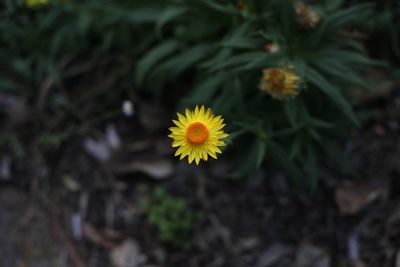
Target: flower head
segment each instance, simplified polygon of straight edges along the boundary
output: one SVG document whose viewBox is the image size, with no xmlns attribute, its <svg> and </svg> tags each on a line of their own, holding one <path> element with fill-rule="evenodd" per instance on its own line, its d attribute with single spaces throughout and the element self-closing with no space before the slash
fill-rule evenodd
<svg viewBox="0 0 400 267">
<path fill-rule="evenodd" d="M 39 6 L 48 4 L 49 2 L 49 0 L 25 0 L 25 5 L 30 8 L 35 8 Z"/>
<path fill-rule="evenodd" d="M 300 78 L 291 70 L 287 68 L 268 68 L 263 70 L 263 76 L 260 83 L 260 89 L 265 92 L 269 93 L 272 97 L 278 99 L 282 99 L 290 97 L 295 96 L 299 93 L 299 86 Z"/>
<path fill-rule="evenodd" d="M 305 28 L 313 28 L 319 23 L 320 19 L 321 19 L 319 14 L 314 10 L 310 7 L 302 2 L 296 2 L 295 5 L 296 20 L 298 24 Z"/>
<path fill-rule="evenodd" d="M 172 147 L 179 147 L 174 156 L 180 156 L 180 161 L 188 155 L 188 162 L 191 163 L 195 161 L 198 166 L 200 160 L 208 161 L 208 155 L 216 159 L 217 157 L 217 153 L 222 153 L 219 146 L 224 146 L 225 144 L 221 139 L 230 136 L 223 131 L 224 124 L 221 116 L 215 116 L 209 107 L 206 111 L 203 105 L 200 109 L 197 105 L 193 111 L 186 109 L 185 112 L 185 116 L 177 112 L 178 120 L 173 120 L 175 127 L 170 127 L 169 129 L 172 133 L 168 136 L 173 138 Z"/>
</svg>

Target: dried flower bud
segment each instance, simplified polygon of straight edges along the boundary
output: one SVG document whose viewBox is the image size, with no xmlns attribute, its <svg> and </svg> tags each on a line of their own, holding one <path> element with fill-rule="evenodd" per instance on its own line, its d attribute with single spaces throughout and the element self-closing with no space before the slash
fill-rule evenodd
<svg viewBox="0 0 400 267">
<path fill-rule="evenodd" d="M 267 42 L 264 46 L 264 50 L 269 53 L 274 53 L 278 52 L 280 48 L 278 44 L 274 42 Z"/>
<path fill-rule="evenodd" d="M 263 76 L 260 83 L 260 89 L 265 92 L 269 94 L 274 98 L 282 100 L 286 98 L 296 96 L 299 92 L 299 86 L 300 78 L 291 70 L 287 68 L 268 68 L 263 70 Z"/>
<path fill-rule="evenodd" d="M 303 27 L 309 29 L 309 28 L 313 28 L 319 23 L 320 19 L 321 19 L 319 14 L 313 9 L 307 5 L 302 2 L 296 2 L 295 5 L 296 20 L 298 24 L 299 24 Z"/>
</svg>

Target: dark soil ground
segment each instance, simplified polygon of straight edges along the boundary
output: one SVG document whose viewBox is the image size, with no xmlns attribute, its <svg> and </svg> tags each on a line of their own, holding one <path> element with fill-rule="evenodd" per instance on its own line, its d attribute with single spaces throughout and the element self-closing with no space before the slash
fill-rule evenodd
<svg viewBox="0 0 400 267">
<path fill-rule="evenodd" d="M 277 266 L 294 267 L 365 266 L 400 266 L 400 161 L 400 96 L 395 92 L 366 104 L 379 109 L 379 116 L 366 126 L 351 134 L 347 145 L 347 159 L 358 171 L 360 180 L 350 180 L 332 167 L 320 167 L 318 191 L 305 192 L 295 187 L 291 180 L 282 175 L 271 175 L 267 161 L 252 178 L 235 180 L 226 175 L 232 167 L 225 157 L 198 167 L 174 159 L 166 134 L 151 130 L 161 126 L 145 123 L 154 120 L 145 118 L 129 124 L 116 120 L 116 133 L 122 141 L 113 143 L 115 132 L 109 130 L 104 140 L 106 153 L 98 145 L 93 149 L 88 148 L 88 137 L 77 137 L 55 151 L 41 151 L 33 142 L 24 161 L 14 163 L 13 176 L 0 182 L 0 267 L 51 267 L 56 266 L 97 267 L 104 266 L 229 267 L 272 267 Z M 144 183 L 150 186 L 162 185 L 171 194 L 184 196 L 190 208 L 202 210 L 205 218 L 195 231 L 190 248 L 178 249 L 160 241 L 156 230 L 146 222 L 140 203 L 141 196 L 137 186 Z M 103 133 L 94 133 L 98 140 L 102 140 Z"/>
</svg>

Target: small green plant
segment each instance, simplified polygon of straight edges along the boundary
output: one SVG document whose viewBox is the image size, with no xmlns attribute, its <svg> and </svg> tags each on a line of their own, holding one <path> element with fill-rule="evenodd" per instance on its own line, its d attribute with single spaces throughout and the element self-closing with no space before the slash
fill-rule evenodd
<svg viewBox="0 0 400 267">
<path fill-rule="evenodd" d="M 203 214 L 199 211 L 193 211 L 188 208 L 185 198 L 171 195 L 163 187 L 157 186 L 151 190 L 146 185 L 141 185 L 139 190 L 144 196 L 141 202 L 141 207 L 145 210 L 147 222 L 157 229 L 160 240 L 177 248 L 186 248 L 190 247 L 195 227 L 203 220 Z"/>
</svg>

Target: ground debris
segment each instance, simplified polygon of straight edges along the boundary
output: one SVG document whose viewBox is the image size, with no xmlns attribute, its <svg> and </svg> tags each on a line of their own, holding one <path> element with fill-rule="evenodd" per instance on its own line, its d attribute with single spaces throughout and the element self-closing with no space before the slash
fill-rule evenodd
<svg viewBox="0 0 400 267">
<path fill-rule="evenodd" d="M 296 267 L 330 267 L 330 261 L 328 253 L 325 250 L 313 245 L 308 244 L 304 244 L 299 247 L 299 248 L 296 253 L 296 257 L 295 264 Z"/>
<path fill-rule="evenodd" d="M 169 177 L 174 171 L 174 166 L 170 160 L 162 159 L 157 160 L 150 160 L 146 161 L 142 160 L 136 160 L 129 162 L 125 164 L 120 164 L 113 167 L 113 171 L 118 174 L 124 174 L 136 172 L 140 172 L 144 173 L 152 178 L 157 179 L 163 179 Z"/>
<path fill-rule="evenodd" d="M 336 190 L 335 195 L 335 199 L 341 213 L 348 215 L 355 215 L 368 205 L 377 199 L 382 195 L 383 191 L 382 187 L 377 187 L 372 185 L 368 182 L 364 181 L 357 181 L 352 182 L 345 182 L 340 185 Z"/>
<path fill-rule="evenodd" d="M 293 250 L 291 247 L 281 244 L 274 244 L 272 245 L 262 252 L 258 258 L 255 266 L 258 267 L 267 267 L 276 266 L 276 264 L 284 258 L 287 258 L 291 254 Z"/>
<path fill-rule="evenodd" d="M 112 262 L 115 267 L 138 267 L 142 266 L 147 261 L 147 257 L 140 252 L 139 245 L 135 240 L 131 239 L 124 240 L 124 242 L 112 249 L 111 254 L 111 258 Z"/>
</svg>

